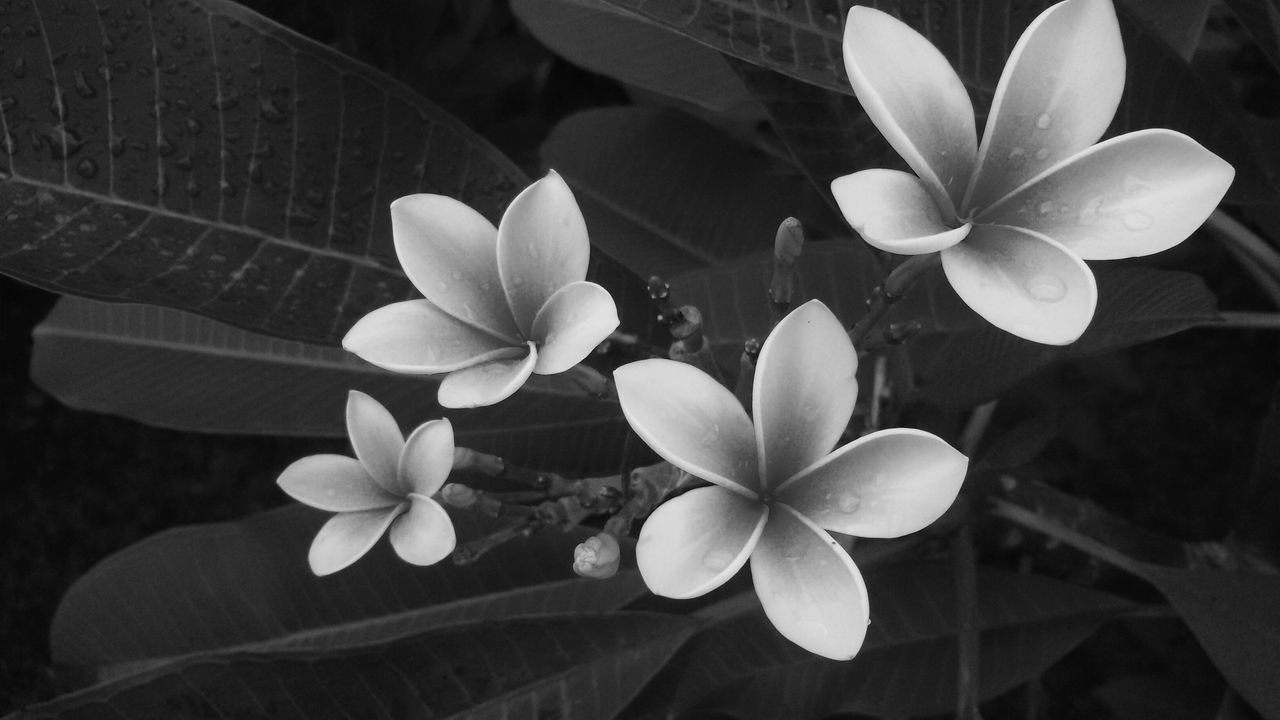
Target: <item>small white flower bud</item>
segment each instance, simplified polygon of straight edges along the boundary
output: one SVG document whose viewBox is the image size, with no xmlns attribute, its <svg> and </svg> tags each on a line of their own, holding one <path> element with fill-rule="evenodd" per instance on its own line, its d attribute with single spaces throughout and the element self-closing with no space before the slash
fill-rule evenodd
<svg viewBox="0 0 1280 720">
<path fill-rule="evenodd" d="M 598 579 L 606 579 L 616 574 L 620 563 L 620 548 L 617 540 L 612 534 L 602 532 L 586 540 L 575 548 L 573 569 L 580 576 Z"/>
</svg>

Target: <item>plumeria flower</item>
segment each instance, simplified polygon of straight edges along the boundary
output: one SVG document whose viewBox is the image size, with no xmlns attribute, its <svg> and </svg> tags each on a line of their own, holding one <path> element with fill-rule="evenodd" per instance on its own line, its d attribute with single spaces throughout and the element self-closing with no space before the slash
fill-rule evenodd
<svg viewBox="0 0 1280 720">
<path fill-rule="evenodd" d="M 372 397 L 356 391 L 350 391 L 346 411 L 347 430 L 357 458 L 331 454 L 314 455 L 297 460 L 284 470 L 277 481 L 283 490 L 298 501 L 319 509 L 338 513 L 321 528 L 310 547 L 309 562 L 315 575 L 327 575 L 349 566 L 364 555 L 389 528 L 392 548 L 403 560 L 418 565 L 432 565 L 449 555 L 455 548 L 456 536 L 450 517 L 432 496 L 439 491 L 453 467 L 454 441 L 452 426 L 447 419 L 430 421 L 417 428 L 406 441 L 392 415 Z"/>
<path fill-rule="evenodd" d="M 944 273 L 961 299 L 993 325 L 1028 340 L 1057 345 L 1072 343 L 1084 332 L 1094 313 L 1098 291 L 1087 261 L 1148 255 L 1172 247 L 1188 237 L 1218 205 L 1234 175 L 1233 167 L 1189 138 L 1168 129 L 1150 129 L 1125 134 L 1094 145 L 1111 121 L 1120 100 L 1125 76 L 1125 58 L 1115 12 L 1109 0 L 1066 0 L 1047 9 L 1031 23 L 1017 43 L 997 85 L 981 143 L 977 143 L 970 97 L 943 55 L 922 36 L 890 15 L 864 6 L 849 10 L 843 44 L 846 68 L 854 90 L 865 111 L 916 175 L 877 168 L 835 179 L 831 187 L 844 216 L 869 244 L 887 252 L 910 255 L 940 252 Z"/>
<path fill-rule="evenodd" d="M 398 372 L 420 374 L 449 373 L 439 387 L 438 402 L 445 407 L 473 407 L 498 403 L 519 389 L 532 373 L 557 375 L 580 362 L 619 325 L 615 303 L 604 287 L 585 281 L 590 249 L 585 222 L 570 190 L 557 173 L 551 172 L 519 194 L 505 212 L 498 229 L 473 209 L 452 198 L 427 193 L 402 197 L 391 204 L 393 242 L 404 271 L 425 299 L 400 302 L 376 310 L 356 323 L 343 339 L 343 347 L 376 366 Z"/>
<path fill-rule="evenodd" d="M 643 578 L 654 593 L 673 598 L 698 597 L 722 585 L 750 559 L 755 587 L 768 618 L 785 637 L 811 652 L 834 659 L 850 659 L 862 645 L 869 616 L 867 593 L 859 570 L 827 530 L 874 538 L 896 537 L 919 530 L 937 519 L 954 501 L 966 472 L 968 459 L 932 434 L 910 429 L 880 430 L 832 451 L 851 415 L 857 394 L 855 350 L 837 319 L 821 302 L 811 301 L 785 316 L 766 340 L 758 359 L 753 388 L 754 423 L 735 396 L 705 373 L 686 364 L 657 359 L 627 364 L 614 372 L 622 410 L 635 432 L 670 464 L 711 483 L 662 504 L 643 524 L 636 558 Z"/>
</svg>

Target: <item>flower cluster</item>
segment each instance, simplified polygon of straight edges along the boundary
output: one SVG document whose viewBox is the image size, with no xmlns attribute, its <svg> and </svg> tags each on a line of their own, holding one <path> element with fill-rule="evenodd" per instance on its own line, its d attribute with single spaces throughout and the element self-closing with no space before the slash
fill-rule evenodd
<svg viewBox="0 0 1280 720">
<path fill-rule="evenodd" d="M 1084 332 L 1094 313 L 1098 293 L 1092 272 L 1083 261 L 1143 256 L 1173 247 L 1192 233 L 1218 205 L 1234 175 L 1233 167 L 1186 136 L 1163 128 L 1133 132 L 1096 144 L 1117 109 L 1125 78 L 1125 57 L 1111 0 L 1066 0 L 1043 11 L 1020 37 L 998 83 L 980 144 L 976 140 L 974 115 L 968 92 L 945 58 L 926 38 L 891 16 L 869 7 L 850 8 L 842 49 L 850 82 L 866 113 L 916 175 L 892 170 L 866 170 L 836 179 L 831 188 L 847 220 L 870 245 L 890 253 L 913 255 L 940 252 L 943 269 L 952 287 L 971 308 L 995 326 L 1031 341 L 1061 345 L 1071 343 Z"/>
</svg>

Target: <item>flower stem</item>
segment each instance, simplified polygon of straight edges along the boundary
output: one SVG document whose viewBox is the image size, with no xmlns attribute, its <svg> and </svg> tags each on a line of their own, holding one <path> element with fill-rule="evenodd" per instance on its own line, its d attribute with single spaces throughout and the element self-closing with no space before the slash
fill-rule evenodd
<svg viewBox="0 0 1280 720">
<path fill-rule="evenodd" d="M 1248 312 L 1240 311 L 1224 311 L 1219 313 L 1223 322 L 1206 323 L 1201 327 L 1214 328 L 1246 329 L 1267 330 L 1280 330 L 1280 314 L 1276 313 Z"/>
<path fill-rule="evenodd" d="M 891 272 L 883 283 L 874 290 L 868 302 L 869 307 L 867 312 L 853 327 L 848 333 L 856 348 L 862 348 L 869 334 L 884 318 L 892 307 L 906 295 L 922 275 L 940 262 L 940 256 L 936 253 L 912 256 L 900 264 Z"/>
</svg>

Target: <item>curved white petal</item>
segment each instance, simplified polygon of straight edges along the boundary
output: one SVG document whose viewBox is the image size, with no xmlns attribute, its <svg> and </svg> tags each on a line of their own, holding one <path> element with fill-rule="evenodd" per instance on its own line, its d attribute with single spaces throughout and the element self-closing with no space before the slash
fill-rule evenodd
<svg viewBox="0 0 1280 720">
<path fill-rule="evenodd" d="M 1111 0 L 1066 0 L 1047 9 L 1034 20 L 1016 44 L 998 84 L 978 154 L 977 168 L 962 211 L 969 214 L 991 204 L 1036 175 L 1096 142 L 1110 124 L 1123 90 L 1126 67 L 1122 40 Z"/>
<path fill-rule="evenodd" d="M 282 490 L 295 499 L 310 506 L 323 510 L 339 512 L 363 510 L 385 507 L 397 504 L 400 499 L 384 490 L 370 475 L 363 465 L 354 458 L 331 454 L 320 454 L 302 458 L 292 463 L 282 472 L 277 481 Z"/>
<path fill-rule="evenodd" d="M 751 556 L 751 568 L 756 590 L 768 618 L 784 637 L 810 652 L 835 660 L 850 660 L 862 646 L 869 618 L 869 601 L 861 574 L 849 556 L 831 536 L 785 504 L 774 503 L 764 531 Z"/>
<path fill-rule="evenodd" d="M 1092 319 L 1097 300 L 1097 288 L 1092 272 L 1074 253 L 1048 237 L 1018 228 L 996 225 L 977 227 L 963 243 L 941 252 L 942 265 L 949 282 L 966 304 L 994 326 L 1027 340 L 1052 345 L 1066 345 L 1078 339 Z"/>
<path fill-rule="evenodd" d="M 525 383 L 532 372 L 537 359 L 537 351 L 533 343 L 529 343 L 524 357 L 513 359 L 497 359 L 451 373 L 442 381 L 438 391 L 437 401 L 445 408 L 469 408 L 492 405 L 506 399 L 515 392 Z"/>
<path fill-rule="evenodd" d="M 1235 175 L 1232 166 L 1188 137 L 1172 130 L 1152 129 L 1130 133 L 1099 143 L 1065 161 L 982 213 L 982 221 L 1023 227 L 1048 235 L 1085 259 L 1116 259 L 1151 254 L 1175 246 L 1197 229 L 1218 205 Z"/>
<path fill-rule="evenodd" d="M 768 508 L 762 503 L 715 486 L 697 488 L 664 503 L 645 520 L 636 548 L 637 562 L 642 576 L 650 590 L 657 595 L 680 599 L 696 597 L 716 589 L 739 571 L 753 551 L 769 516 Z"/>
<path fill-rule="evenodd" d="M 843 54 L 850 82 L 865 111 L 893 148 L 926 183 L 948 221 L 952 220 L 971 174 L 976 150 L 976 133 L 972 105 L 965 87 L 944 56 L 925 37 L 890 15 L 868 7 L 857 6 L 849 9 L 843 41 Z"/>
<path fill-rule="evenodd" d="M 339 513 L 323 525 L 314 539 L 309 552 L 309 563 L 314 574 L 324 576 L 346 568 L 367 553 L 383 534 L 394 519 L 408 508 L 408 503 L 401 503 L 389 508 Z"/>
<path fill-rule="evenodd" d="M 857 397 L 857 354 L 841 323 L 822 302 L 812 300 L 790 312 L 769 334 L 758 357 L 753 384 L 753 409 L 763 488 L 776 487 L 801 469 L 815 462 L 831 451 L 847 426 Z"/>
<path fill-rule="evenodd" d="M 776 497 L 825 529 L 862 537 L 893 538 L 915 532 L 931 524 L 951 506 L 961 487 L 967 470 L 969 459 L 933 434 L 913 429 L 889 429 L 870 434 L 844 446 L 801 473 L 776 491 Z"/>
<path fill-rule="evenodd" d="M 832 183 L 832 192 L 839 207 L 848 222 L 868 244 L 887 252 L 904 255 L 916 255 L 940 251 L 961 241 L 970 231 L 969 223 L 954 228 L 944 222 L 941 211 L 923 182 L 916 176 L 896 170 L 872 169 L 837 178 Z"/>
<path fill-rule="evenodd" d="M 356 456 L 376 482 L 387 492 L 402 496 L 404 492 L 397 480 L 397 468 L 404 445 L 404 438 L 396 421 L 389 411 L 373 398 L 359 391 L 350 390 L 346 407 L 346 423 L 350 440 Z"/>
<path fill-rule="evenodd" d="M 488 220 L 471 208 L 453 198 L 430 194 L 416 194 L 399 198 L 390 205 L 392 229 L 396 253 L 405 272 L 418 290 L 434 305 L 464 322 L 514 339 L 520 335 L 501 286 L 497 263 L 497 230 Z"/>
<path fill-rule="evenodd" d="M 403 494 L 416 493 L 429 498 L 438 492 L 447 479 L 452 469 L 454 453 L 454 434 L 450 421 L 446 419 L 428 421 L 415 429 L 406 441 L 403 452 L 400 456 L 397 471 L 400 487 L 404 488 Z"/>
<path fill-rule="evenodd" d="M 536 314 L 556 291 L 568 284 L 585 279 L 589 261 L 590 247 L 585 221 L 569 187 L 557 173 L 550 171 L 547 176 L 529 186 L 512 201 L 499 225 L 497 252 L 499 272 L 512 314 L 525 337 L 530 337 Z"/>
<path fill-rule="evenodd" d="M 664 359 L 650 359 L 627 364 L 614 371 L 614 379 L 622 411 L 633 429 L 658 455 L 692 475 L 753 498 L 760 487 L 755 434 L 750 419 L 734 395 L 703 372 L 686 364 Z"/>
<path fill-rule="evenodd" d="M 541 308 L 534 319 L 530 336 L 539 346 L 539 357 L 533 372 L 540 374 L 556 374 L 566 371 L 584 359 L 619 326 L 619 320 L 615 303 L 611 295 L 602 286 L 586 281 L 577 281 L 564 286 L 554 293 Z"/>
<path fill-rule="evenodd" d="M 433 499 L 416 494 L 410 496 L 412 504 L 408 511 L 393 522 L 390 528 L 390 542 L 399 557 L 409 563 L 422 566 L 435 564 L 449 555 L 456 546 L 456 535 L 452 522 L 444 508 Z"/>
<path fill-rule="evenodd" d="M 343 347 L 371 364 L 396 372 L 416 374 L 430 374 L 453 371 L 493 359 L 523 355 L 523 342 L 496 337 L 463 323 L 425 300 L 412 300 L 396 303 L 377 309 L 360 319 L 343 337 Z"/>
</svg>

